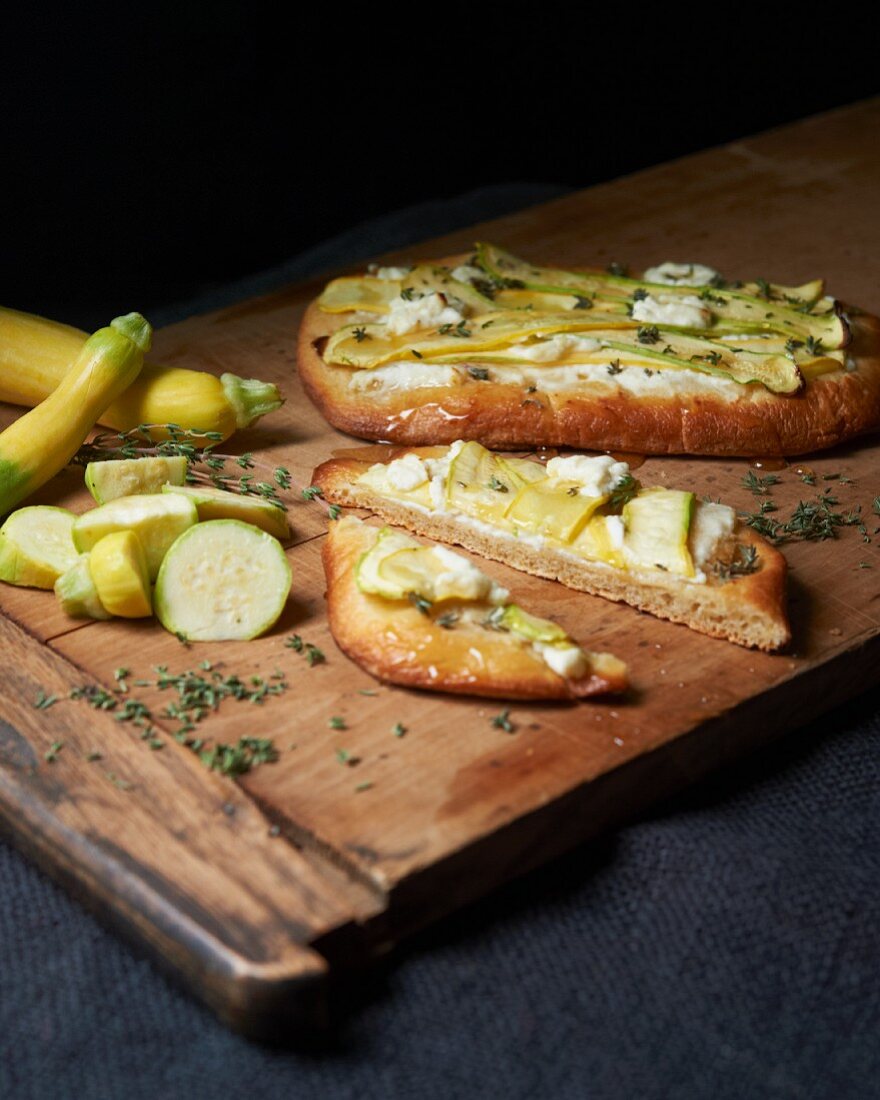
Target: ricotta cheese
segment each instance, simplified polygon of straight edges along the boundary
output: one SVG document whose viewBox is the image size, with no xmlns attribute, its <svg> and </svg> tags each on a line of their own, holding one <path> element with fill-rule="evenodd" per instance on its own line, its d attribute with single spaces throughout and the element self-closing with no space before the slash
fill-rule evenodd
<svg viewBox="0 0 880 1100">
<path fill-rule="evenodd" d="M 643 275 L 645 281 L 657 284 L 689 286 L 695 287 L 708 285 L 720 274 L 712 268 L 701 264 L 686 264 L 667 261 L 646 270 Z"/>
<path fill-rule="evenodd" d="M 423 328 L 435 328 L 445 324 L 456 325 L 463 320 L 463 315 L 448 304 L 442 295 L 435 292 L 410 299 L 399 297 L 392 301 L 386 322 L 388 331 L 395 335 L 402 335 Z"/>
<path fill-rule="evenodd" d="M 394 460 L 386 467 L 388 484 L 395 490 L 402 492 L 411 491 L 428 482 L 429 476 L 424 464 L 420 458 L 413 454 L 409 454 Z"/>
<path fill-rule="evenodd" d="M 347 388 L 357 393 L 373 390 L 409 390 L 439 386 L 450 386 L 458 383 L 460 377 L 458 372 L 454 367 L 445 365 L 430 365 L 413 360 L 396 362 L 372 369 L 359 370 L 352 373 Z"/>
<path fill-rule="evenodd" d="M 548 362 L 562 358 L 569 352 L 575 350 L 587 354 L 598 351 L 604 346 L 602 341 L 594 338 L 567 334 L 559 334 L 547 339 L 540 340 L 530 344 L 519 343 L 514 346 L 518 357 L 529 361 L 540 362 Z"/>
<path fill-rule="evenodd" d="M 542 643 L 535 643 L 534 647 L 551 670 L 562 677 L 576 679 L 582 676 L 587 670 L 588 665 L 586 657 L 582 650 L 576 645 L 566 646 L 554 646 Z"/>
<path fill-rule="evenodd" d="M 632 312 L 633 319 L 640 322 L 678 326 L 690 328 L 707 328 L 713 319 L 711 313 L 696 296 L 679 297 L 661 294 L 656 297 L 649 295 L 634 302 Z"/>
<path fill-rule="evenodd" d="M 370 265 L 367 272 L 372 276 L 383 280 L 394 281 L 403 280 L 412 269 L 411 267 L 393 266 L 382 266 Z"/>
<path fill-rule="evenodd" d="M 488 576 L 461 555 L 439 546 L 433 549 L 434 557 L 439 560 L 444 570 L 436 575 L 433 580 L 435 598 L 441 600 L 448 598 L 457 598 L 475 600 L 488 599 L 495 588 L 497 600 L 497 591 L 504 592 L 503 599 L 509 594 L 500 589 Z"/>
<path fill-rule="evenodd" d="M 628 463 L 617 461 L 609 455 L 590 457 L 579 455 L 555 457 L 549 460 L 546 467 L 548 476 L 579 483 L 581 487 L 581 494 L 590 497 L 597 497 L 609 494 L 630 474 Z"/>
<path fill-rule="evenodd" d="M 701 570 L 715 559 L 719 543 L 730 537 L 734 530 L 736 518 L 734 509 L 717 503 L 696 501 L 688 536 L 689 549 L 696 569 Z"/>
<path fill-rule="evenodd" d="M 747 393 L 751 402 L 773 396 L 753 388 L 748 390 L 732 380 L 695 371 L 659 367 L 648 374 L 643 366 L 623 366 L 618 374 L 610 375 L 606 363 L 591 363 L 565 366 L 494 365 L 488 368 L 490 381 L 526 387 L 534 385 L 539 391 L 548 393 L 583 390 L 592 385 L 602 386 L 605 391 L 660 397 L 686 396 L 711 393 L 733 400 Z M 460 371 L 449 365 L 423 363 L 413 360 L 403 360 L 378 368 L 352 372 L 348 385 L 353 392 L 418 390 L 424 388 L 456 385 L 463 380 Z"/>
</svg>

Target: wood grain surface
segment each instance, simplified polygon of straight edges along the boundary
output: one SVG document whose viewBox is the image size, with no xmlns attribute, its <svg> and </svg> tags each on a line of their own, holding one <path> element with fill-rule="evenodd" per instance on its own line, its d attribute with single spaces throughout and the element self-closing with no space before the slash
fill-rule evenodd
<svg viewBox="0 0 880 1100">
<path fill-rule="evenodd" d="M 787 465 L 771 495 L 783 519 L 797 502 L 831 490 L 844 512 L 861 505 L 870 543 L 852 526 L 833 541 L 787 544 L 794 646 L 782 656 L 756 654 L 488 562 L 482 566 L 536 613 L 557 619 L 572 636 L 627 660 L 634 687 L 623 700 L 511 708 L 512 734 L 492 724 L 499 705 L 380 686 L 335 649 L 325 622 L 320 547 L 327 520 L 319 504 L 292 503 L 292 596 L 277 628 L 257 642 L 183 645 L 152 622 L 72 623 L 59 612 L 52 594 L 0 586 L 0 639 L 4 684 L 0 714 L 0 811 L 12 838 L 100 913 L 146 947 L 233 1026 L 255 1035 L 316 1017 L 329 970 L 366 959 L 411 930 L 636 812 L 644 806 L 875 683 L 880 629 L 880 542 L 871 503 L 880 493 L 877 447 L 868 442 Z M 878 313 L 880 143 L 864 140 L 880 123 L 880 101 L 872 101 L 605 185 L 386 257 L 391 260 L 456 252 L 481 235 L 521 253 L 564 263 L 628 262 L 635 270 L 664 259 L 704 260 L 732 277 L 761 276 L 792 284 L 823 274 L 832 293 Z M 288 398 L 283 410 L 226 446 L 289 468 L 298 486 L 335 450 L 358 445 L 325 426 L 297 385 L 293 350 L 298 317 L 321 285 L 315 282 L 181 323 L 157 333 L 152 360 L 278 381 Z M 211 773 L 173 734 L 178 724 L 166 715 L 154 720 L 162 751 L 151 751 L 132 726 L 65 696 L 84 683 L 112 689 L 117 666 L 149 680 L 157 664 L 179 673 L 205 660 L 241 677 L 285 672 L 290 689 L 258 706 L 227 702 L 198 731 L 210 741 L 272 736 L 280 756 L 236 781 Z M 746 460 L 654 459 L 638 470 L 642 483 L 686 487 L 752 512 L 758 499 L 742 485 Z M 68 471 L 41 492 L 40 499 L 82 510 L 91 505 L 77 471 Z M 313 667 L 284 642 L 293 631 L 321 648 L 327 660 Z M 131 689 L 158 715 L 167 699 L 154 688 Z M 49 709 L 34 708 L 40 690 L 60 696 Z M 804 483 L 799 468 L 812 470 L 816 485 Z"/>
</svg>

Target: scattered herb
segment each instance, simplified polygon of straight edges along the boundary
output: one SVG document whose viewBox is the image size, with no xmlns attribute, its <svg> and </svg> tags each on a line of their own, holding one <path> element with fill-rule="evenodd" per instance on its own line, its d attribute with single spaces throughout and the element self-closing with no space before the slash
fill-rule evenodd
<svg viewBox="0 0 880 1100">
<path fill-rule="evenodd" d="M 608 265 L 606 269 L 609 274 L 618 277 L 626 277 L 628 273 L 628 266 L 612 260 Z"/>
<path fill-rule="evenodd" d="M 318 486 L 311 485 L 303 489 L 301 493 L 303 499 L 307 501 L 312 501 L 318 498 L 323 498 L 323 490 Z"/>
<path fill-rule="evenodd" d="M 659 328 L 655 325 L 648 325 L 646 326 L 639 326 L 637 330 L 637 338 L 640 343 L 650 345 L 656 343 L 660 340 Z"/>
<path fill-rule="evenodd" d="M 445 629 L 452 629 L 458 621 L 460 617 L 459 613 L 454 611 L 449 611 L 440 615 L 434 620 L 437 625 Z"/>
<path fill-rule="evenodd" d="M 506 493 L 509 491 L 508 486 L 501 481 L 495 476 L 493 474 L 487 487 L 491 490 Z"/>
<path fill-rule="evenodd" d="M 811 335 L 809 335 L 806 340 L 806 349 L 808 353 L 817 357 L 823 354 L 825 349 L 822 340 Z"/>
<path fill-rule="evenodd" d="M 468 329 L 465 320 L 461 320 L 455 325 L 449 323 L 441 325 L 437 331 L 442 335 L 450 335 L 457 338 L 469 338 L 473 333 Z"/>
<path fill-rule="evenodd" d="M 516 727 L 510 719 L 510 710 L 506 708 L 491 719 L 491 724 L 493 728 L 499 728 L 509 733 L 514 732 Z"/>
<path fill-rule="evenodd" d="M 423 615 L 428 616 L 433 605 L 432 601 L 422 596 L 415 592 L 409 592 L 406 597 L 412 605 Z"/>
<path fill-rule="evenodd" d="M 331 521 L 337 520 L 342 510 L 341 506 L 337 504 L 331 504 L 328 509 L 328 516 Z"/>
<path fill-rule="evenodd" d="M 64 741 L 54 741 L 50 747 L 44 755 L 44 758 L 47 763 L 52 763 L 56 760 L 64 745 Z"/>
<path fill-rule="evenodd" d="M 735 557 L 729 562 L 723 563 L 719 562 L 715 564 L 715 571 L 721 580 L 728 580 L 738 576 L 747 575 L 756 572 L 759 567 L 756 547 L 750 546 L 737 545 Z"/>
<path fill-rule="evenodd" d="M 33 705 L 35 709 L 43 710 L 47 709 L 53 705 L 58 701 L 58 696 L 54 694 L 47 695 L 41 688 L 38 692 Z"/>
<path fill-rule="evenodd" d="M 482 380 L 484 381 L 489 379 L 489 372 L 487 368 L 481 367 L 471 366 L 467 368 L 470 376 L 476 380 Z"/>
<path fill-rule="evenodd" d="M 372 339 L 371 335 L 367 333 L 365 327 L 355 327 L 353 330 L 353 335 L 357 343 Z"/>
<path fill-rule="evenodd" d="M 622 372 L 622 368 L 619 359 L 610 362 L 607 367 L 608 375 L 616 375 Z"/>
<path fill-rule="evenodd" d="M 397 722 L 392 729 L 392 733 L 394 737 L 400 738 L 404 736 L 407 732 L 407 728 L 401 722 Z"/>
<path fill-rule="evenodd" d="M 374 784 L 370 781 L 365 781 L 356 785 L 354 789 L 357 793 L 363 792 L 368 790 L 372 788 Z"/>
<path fill-rule="evenodd" d="M 767 300 L 772 300 L 772 289 L 769 283 L 765 280 L 761 278 L 757 278 L 755 281 L 759 292 L 759 296 Z"/>
<path fill-rule="evenodd" d="M 776 474 L 770 473 L 762 477 L 757 476 L 751 469 L 742 480 L 743 487 L 749 490 L 755 495 L 766 495 L 770 486 L 780 484 L 781 480 Z"/>
<path fill-rule="evenodd" d="M 594 304 L 592 300 L 583 296 L 576 296 L 574 309 L 579 310 L 585 310 L 592 309 Z"/>
<path fill-rule="evenodd" d="M 244 774 L 261 764 L 275 762 L 279 756 L 271 738 L 259 738 L 244 736 L 234 745 L 218 742 L 198 754 L 205 767 L 233 777 Z"/>
<path fill-rule="evenodd" d="M 344 766 L 354 767 L 360 762 L 360 758 L 355 755 L 349 750 L 342 748 L 338 748 L 335 753 L 337 762 Z"/>
<path fill-rule="evenodd" d="M 329 719 L 328 724 L 330 728 L 337 730 L 343 730 L 348 728 L 344 718 L 338 716 L 334 716 Z"/>
<path fill-rule="evenodd" d="M 620 480 L 611 492 L 608 503 L 612 509 L 621 508 L 633 498 L 638 492 L 638 482 L 631 474 L 627 474 Z"/>
</svg>

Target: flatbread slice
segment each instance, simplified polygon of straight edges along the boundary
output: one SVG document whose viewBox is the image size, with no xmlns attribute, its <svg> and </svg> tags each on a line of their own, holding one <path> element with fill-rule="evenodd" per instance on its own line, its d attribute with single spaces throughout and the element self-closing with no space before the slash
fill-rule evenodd
<svg viewBox="0 0 880 1100">
<path fill-rule="evenodd" d="M 534 575 L 556 580 L 571 588 L 621 602 L 708 635 L 767 651 L 779 650 L 791 640 L 785 607 L 786 562 L 782 554 L 736 518 L 735 511 L 721 504 L 701 501 L 686 491 L 640 487 L 626 467 L 608 456 L 556 458 L 547 464 L 497 455 L 475 444 L 459 442 L 449 447 L 390 449 L 382 463 L 341 456 L 320 464 L 312 477 L 327 501 L 367 509 L 392 524 L 469 550 Z"/>
<path fill-rule="evenodd" d="M 505 699 L 570 700 L 626 690 L 626 666 L 611 654 L 584 651 L 554 623 L 536 618 L 508 601 L 509 594 L 462 556 L 441 548 L 438 552 L 390 528 L 381 531 L 351 516 L 332 523 L 322 553 L 326 577 L 329 620 L 334 640 L 349 657 L 378 679 L 412 688 Z M 398 560 L 416 557 L 416 566 Z M 435 563 L 433 555 L 444 555 Z"/>
</svg>

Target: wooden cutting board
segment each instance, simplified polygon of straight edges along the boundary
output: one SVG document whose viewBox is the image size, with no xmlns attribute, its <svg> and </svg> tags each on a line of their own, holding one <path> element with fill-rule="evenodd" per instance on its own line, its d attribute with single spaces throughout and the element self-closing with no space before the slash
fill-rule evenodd
<svg viewBox="0 0 880 1100">
<path fill-rule="evenodd" d="M 760 655 L 491 564 L 485 567 L 536 612 L 558 619 L 573 635 L 619 654 L 631 667 L 633 689 L 627 699 L 577 705 L 511 706 L 512 733 L 492 724 L 496 704 L 421 694 L 378 685 L 336 650 L 325 624 L 320 549 L 327 520 L 317 504 L 293 504 L 292 596 L 279 626 L 259 642 L 184 646 L 152 622 L 75 624 L 61 615 L 51 594 L 0 586 L 3 695 L 0 704 L 0 813 L 13 840 L 94 909 L 152 952 L 233 1027 L 252 1034 L 291 1029 L 320 1015 L 331 972 L 360 964 L 415 928 L 491 889 L 880 680 L 880 544 L 870 506 L 880 491 L 877 446 L 863 444 L 807 460 L 817 485 L 804 484 L 795 461 L 782 470 L 771 497 L 785 517 L 797 501 L 831 489 L 844 511 L 861 504 L 871 542 L 849 527 L 835 541 L 787 546 L 794 645 L 784 656 Z M 880 252 L 880 143 L 864 140 L 880 123 L 880 101 L 873 101 L 624 179 L 431 242 L 389 260 L 465 250 L 477 233 L 523 254 L 562 263 L 628 262 L 635 270 L 664 259 L 703 260 L 736 277 L 760 275 L 790 284 L 824 274 L 833 294 L 880 312 L 876 259 Z M 352 442 L 329 429 L 304 397 L 295 375 L 294 338 L 302 306 L 320 289 L 316 282 L 185 322 L 158 333 L 153 361 L 272 379 L 287 393 L 285 408 L 226 447 L 290 469 L 296 484 L 308 484 L 313 466 Z M 162 750 L 152 749 L 129 723 L 66 696 L 85 683 L 114 689 L 114 669 L 129 667 L 133 678 L 151 678 L 157 664 L 177 674 L 205 660 L 241 677 L 284 672 L 290 689 L 258 706 L 229 701 L 199 729 L 208 742 L 271 735 L 281 755 L 235 781 L 212 772 L 172 735 L 178 723 L 160 716 L 155 723 Z M 753 512 L 758 501 L 742 484 L 749 462 L 650 458 L 638 472 L 642 482 L 685 486 Z M 90 504 L 77 472 L 67 472 L 43 492 L 40 499 L 82 510 Z M 284 641 L 294 632 L 323 650 L 327 660 L 313 667 Z M 167 697 L 148 687 L 130 692 L 159 712 Z M 60 699 L 46 710 L 35 707 L 40 691 Z"/>
</svg>

